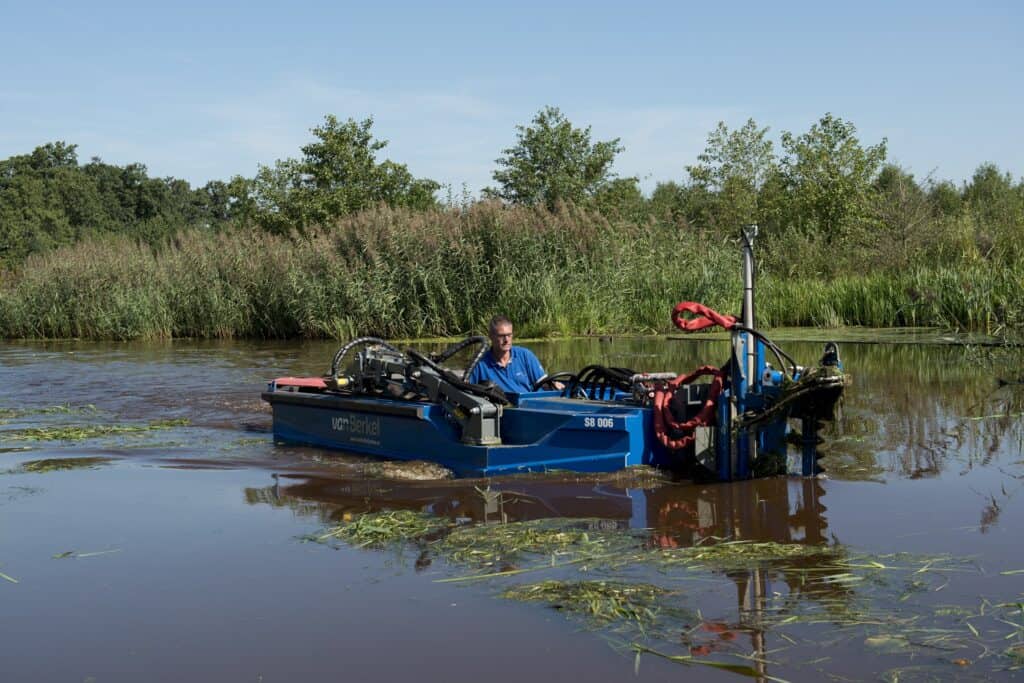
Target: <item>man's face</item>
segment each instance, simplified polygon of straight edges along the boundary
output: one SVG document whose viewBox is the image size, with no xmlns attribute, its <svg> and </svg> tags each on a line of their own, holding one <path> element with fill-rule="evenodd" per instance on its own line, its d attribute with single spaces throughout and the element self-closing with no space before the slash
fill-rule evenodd
<svg viewBox="0 0 1024 683">
<path fill-rule="evenodd" d="M 502 355 L 510 351 L 512 345 L 513 331 L 512 324 L 497 324 L 490 332 L 491 349 Z"/>
</svg>

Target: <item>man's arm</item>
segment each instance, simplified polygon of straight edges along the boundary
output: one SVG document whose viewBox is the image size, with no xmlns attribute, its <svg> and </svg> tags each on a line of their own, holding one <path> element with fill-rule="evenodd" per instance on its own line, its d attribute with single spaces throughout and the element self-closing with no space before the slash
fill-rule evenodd
<svg viewBox="0 0 1024 683">
<path fill-rule="evenodd" d="M 540 379 L 546 375 L 546 372 L 534 353 L 528 349 L 524 349 L 528 355 L 528 372 L 532 386 Z M 559 382 L 553 382 L 552 386 L 559 391 L 563 389 L 564 385 Z"/>
</svg>

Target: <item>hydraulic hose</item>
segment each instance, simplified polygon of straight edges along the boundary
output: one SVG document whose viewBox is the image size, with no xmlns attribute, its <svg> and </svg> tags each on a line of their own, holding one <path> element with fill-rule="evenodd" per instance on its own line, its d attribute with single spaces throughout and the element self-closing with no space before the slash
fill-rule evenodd
<svg viewBox="0 0 1024 683">
<path fill-rule="evenodd" d="M 713 421 L 717 407 L 717 401 L 723 389 L 726 372 L 712 366 L 703 366 L 688 375 L 680 375 L 663 386 L 655 390 L 653 414 L 655 436 L 667 448 L 671 450 L 683 449 L 696 439 L 695 431 L 697 427 L 710 425 Z M 677 421 L 671 411 L 670 399 L 681 386 L 691 383 L 700 376 L 712 376 L 712 380 L 708 395 L 700 411 L 692 418 L 683 422 Z M 670 431 L 677 432 L 677 436 L 670 435 Z"/>
<path fill-rule="evenodd" d="M 332 361 L 330 376 L 337 377 L 341 362 L 351 349 L 357 346 L 369 344 L 378 344 L 391 351 L 400 352 L 397 348 L 388 343 L 384 340 L 376 337 L 371 337 L 367 336 L 358 338 L 351 341 L 342 346 L 336 353 Z"/>
<path fill-rule="evenodd" d="M 462 379 L 467 380 L 473 370 L 489 349 L 489 339 L 484 336 L 472 336 L 450 346 L 446 349 L 438 354 L 432 355 L 431 358 L 438 363 L 444 362 L 472 344 L 478 344 L 480 348 L 462 374 Z"/>
</svg>

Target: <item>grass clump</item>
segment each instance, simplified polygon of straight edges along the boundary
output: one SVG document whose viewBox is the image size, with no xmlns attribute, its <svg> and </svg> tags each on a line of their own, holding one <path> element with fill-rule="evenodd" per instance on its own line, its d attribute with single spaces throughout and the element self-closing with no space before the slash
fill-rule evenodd
<svg viewBox="0 0 1024 683">
<path fill-rule="evenodd" d="M 814 558 L 824 562 L 841 557 L 842 549 L 835 546 L 820 546 L 791 543 L 740 541 L 723 541 L 716 543 L 662 551 L 660 560 L 669 564 L 680 563 L 693 567 L 717 570 L 744 569 L 756 569 L 775 562 L 808 558 Z"/>
<path fill-rule="evenodd" d="M 53 427 L 29 428 L 9 431 L 4 433 L 5 438 L 23 441 L 77 441 L 113 435 L 140 433 L 157 430 L 162 430 L 180 426 L 187 426 L 190 422 L 187 418 L 155 421 L 142 425 L 69 425 Z"/>
<path fill-rule="evenodd" d="M 645 583 L 627 583 L 611 581 L 565 581 L 549 580 L 536 583 L 519 585 L 505 591 L 502 596 L 507 599 L 528 602 L 544 602 L 551 608 L 578 613 L 602 625 L 614 622 L 631 622 L 642 628 L 653 625 L 659 614 L 658 601 L 673 592 L 657 586 Z"/>
<path fill-rule="evenodd" d="M 336 539 L 342 540 L 358 547 L 380 547 L 404 542 L 420 540 L 445 529 L 450 525 L 447 520 L 425 513 L 407 510 L 397 510 L 361 514 L 310 539 L 321 543 Z"/>
<path fill-rule="evenodd" d="M 458 528 L 437 542 L 435 547 L 452 561 L 477 567 L 507 567 L 530 557 L 541 558 L 552 563 L 598 558 L 618 551 L 624 552 L 638 545 L 630 535 L 582 528 L 579 521 L 567 524 L 565 520 L 537 520 L 494 525 L 477 525 Z"/>
<path fill-rule="evenodd" d="M 62 471 L 78 469 L 94 469 L 101 465 L 111 462 L 112 458 L 96 457 L 85 457 L 81 458 L 59 458 L 28 461 L 21 465 L 21 470 L 25 472 L 34 473 L 45 473 L 57 471 Z"/>
</svg>

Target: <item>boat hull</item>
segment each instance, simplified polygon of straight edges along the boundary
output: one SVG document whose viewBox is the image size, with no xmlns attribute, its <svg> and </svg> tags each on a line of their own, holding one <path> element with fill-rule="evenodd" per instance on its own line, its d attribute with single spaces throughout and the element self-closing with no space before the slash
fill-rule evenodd
<svg viewBox="0 0 1024 683">
<path fill-rule="evenodd" d="M 441 464 L 461 476 L 486 476 L 531 471 L 568 470 L 586 472 L 614 471 L 633 465 L 668 466 L 667 454 L 653 436 L 651 411 L 646 408 L 560 398 L 556 392 L 539 392 L 513 397 L 515 403 L 502 411 L 501 445 L 470 445 L 461 442 L 459 430 L 438 404 L 326 393 L 286 390 L 273 387 L 261 396 L 272 405 L 274 440 L 401 460 L 425 460 Z"/>
</svg>

